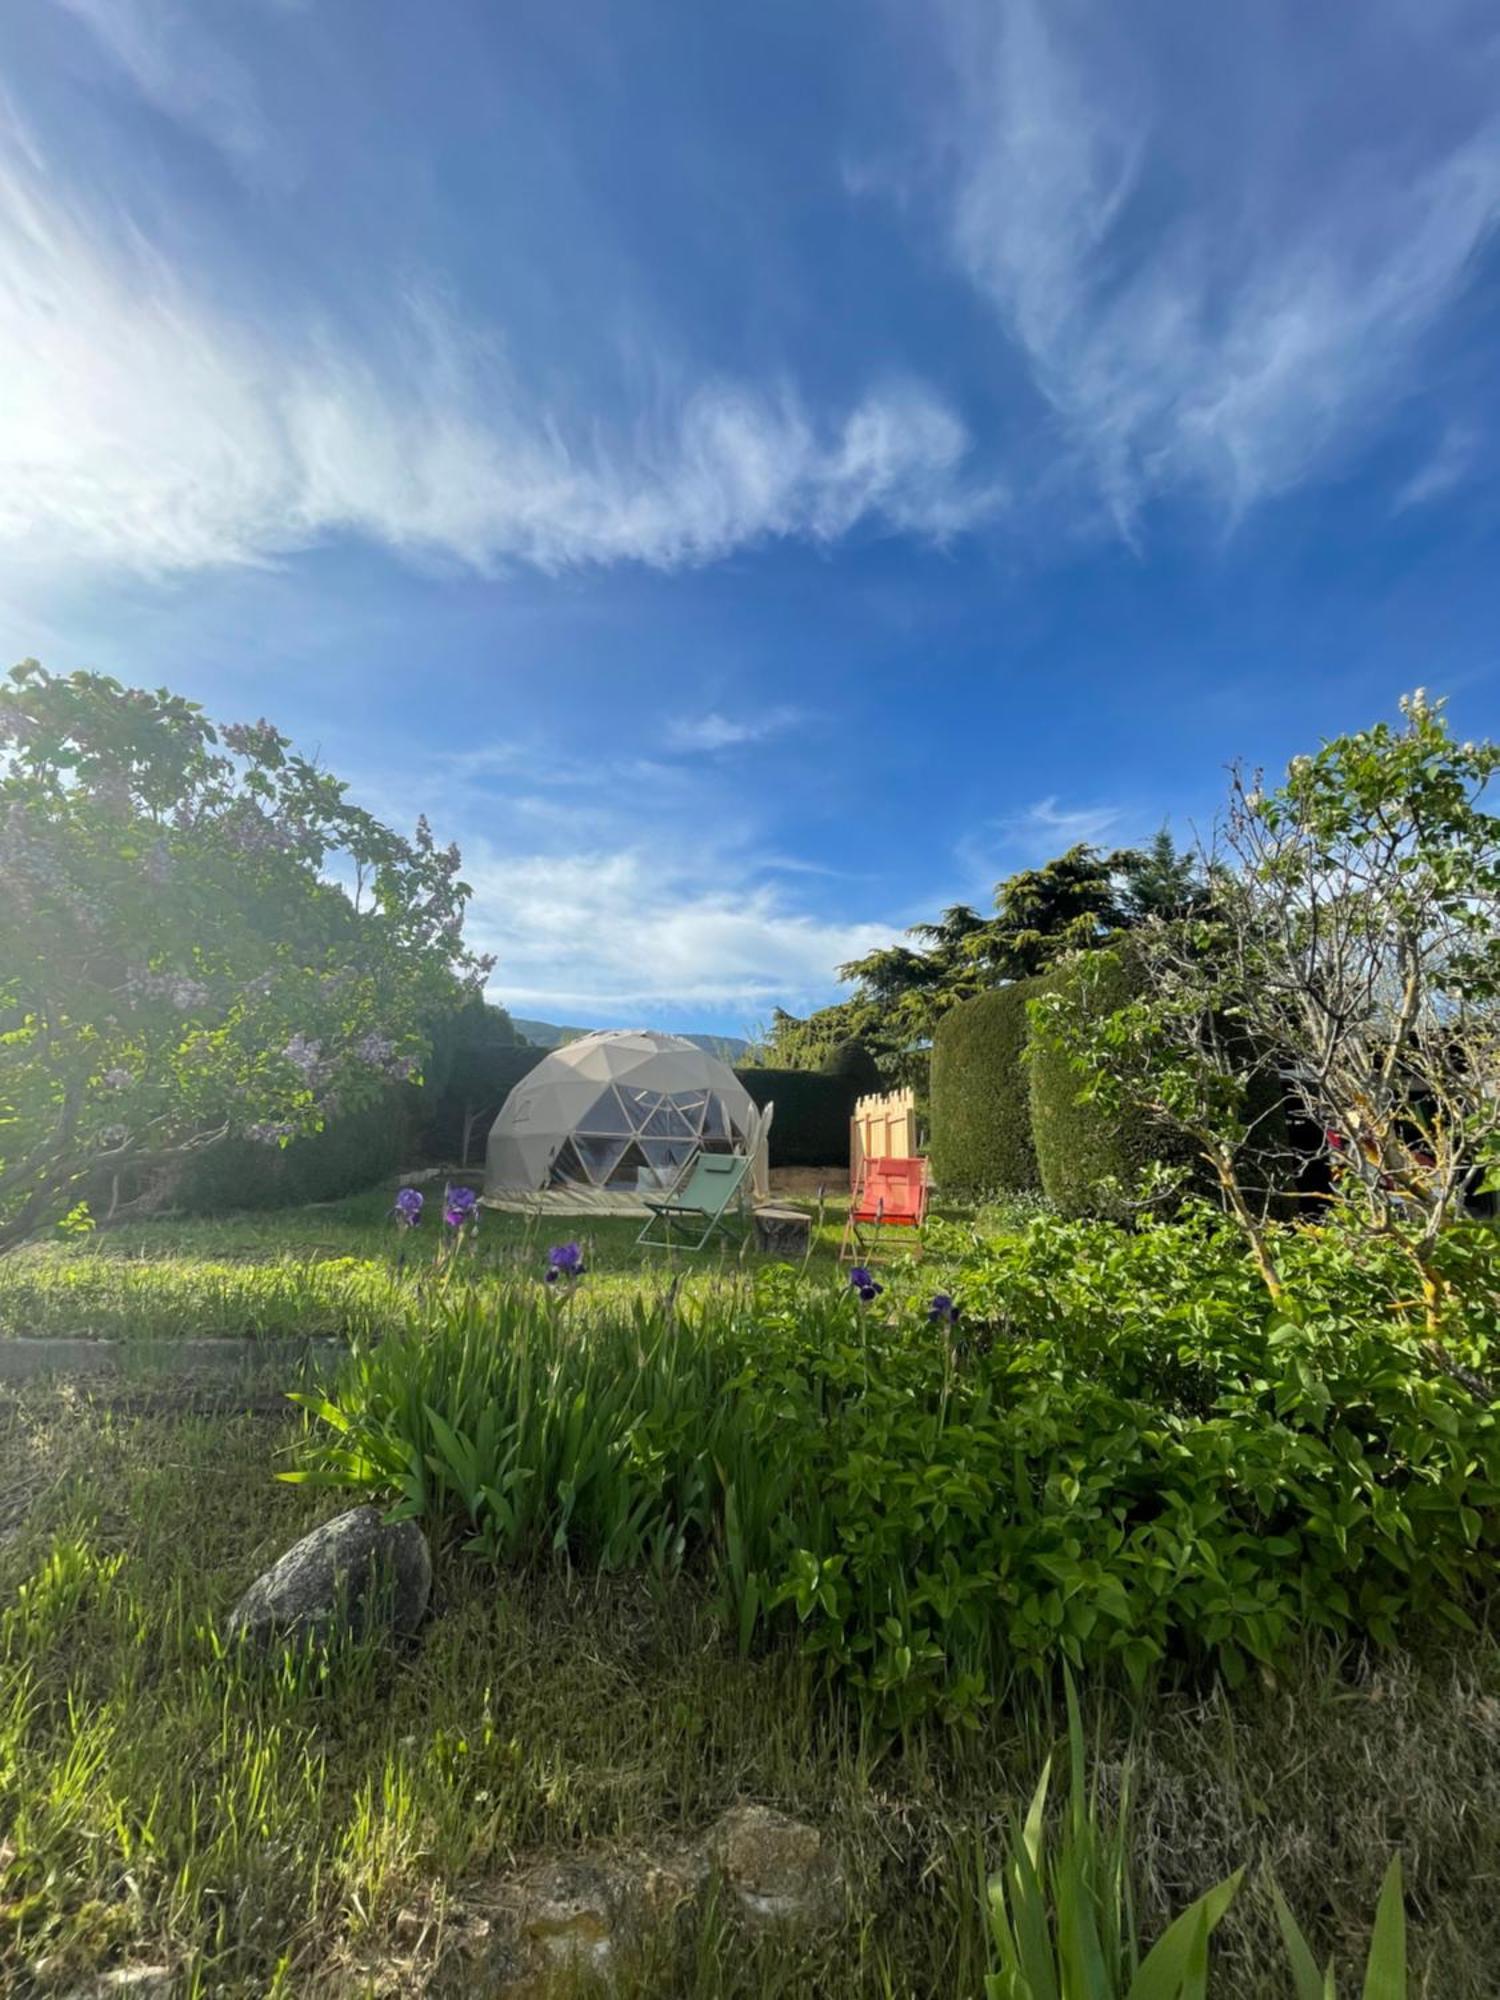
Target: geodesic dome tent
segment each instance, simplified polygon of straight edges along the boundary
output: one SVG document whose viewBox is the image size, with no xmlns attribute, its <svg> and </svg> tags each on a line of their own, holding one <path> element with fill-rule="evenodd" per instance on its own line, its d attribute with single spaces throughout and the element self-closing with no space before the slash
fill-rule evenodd
<svg viewBox="0 0 1500 2000">
<path fill-rule="evenodd" d="M 634 1194 L 641 1186 L 668 1185 L 696 1151 L 744 1152 L 756 1127 L 757 1109 L 728 1065 L 681 1037 L 642 1031 L 590 1033 L 550 1054 L 514 1087 L 492 1127 L 487 1150 L 485 1196 L 570 1187 Z"/>
</svg>

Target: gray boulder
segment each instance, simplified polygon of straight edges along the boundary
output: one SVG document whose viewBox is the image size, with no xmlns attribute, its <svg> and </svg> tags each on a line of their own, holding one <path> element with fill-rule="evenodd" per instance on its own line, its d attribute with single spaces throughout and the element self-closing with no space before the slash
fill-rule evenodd
<svg viewBox="0 0 1500 2000">
<path fill-rule="evenodd" d="M 407 1633 L 417 1629 L 425 1613 L 431 1589 L 432 1567 L 427 1541 L 415 1521 L 387 1522 L 374 1506 L 362 1505 L 331 1519 L 298 1541 L 245 1592 L 229 1619 L 229 1633 L 259 1640 L 289 1636 L 323 1639 L 343 1630 L 357 1636 L 381 1628 Z"/>
<path fill-rule="evenodd" d="M 762 1805 L 742 1805 L 729 1810 L 710 1830 L 703 1844 L 711 1866 L 718 1871 L 746 1920 L 758 1928 L 814 1928 L 837 1923 L 845 1911 L 845 1884 L 839 1862 L 817 1829 Z"/>
</svg>

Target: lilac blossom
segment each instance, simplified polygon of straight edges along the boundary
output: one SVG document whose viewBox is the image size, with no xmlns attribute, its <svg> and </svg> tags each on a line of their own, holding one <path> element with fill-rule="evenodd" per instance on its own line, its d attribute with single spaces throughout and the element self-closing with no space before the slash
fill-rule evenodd
<svg viewBox="0 0 1500 2000">
<path fill-rule="evenodd" d="M 288 1121 L 266 1122 L 254 1123 L 246 1128 L 246 1137 L 258 1143 L 267 1144 L 278 1144 L 292 1137 L 295 1129 L 292 1123 Z"/>
<path fill-rule="evenodd" d="M 209 989 L 204 983 L 181 974 L 132 971 L 127 978 L 127 989 L 136 997 L 148 999 L 165 999 L 181 1011 L 190 1011 L 204 1005 L 209 1000 Z"/>
<path fill-rule="evenodd" d="M 282 1051 L 283 1056 L 302 1076 L 306 1082 L 311 1083 L 324 1071 L 321 1042 L 297 1033 L 285 1046 Z"/>
<path fill-rule="evenodd" d="M 224 835 L 240 853 L 248 855 L 285 852 L 295 844 L 296 836 L 288 826 L 266 814 L 248 801 L 243 801 L 224 819 Z"/>
<path fill-rule="evenodd" d="M 106 1069 L 102 1074 L 102 1081 L 106 1087 L 116 1090 L 130 1088 L 136 1081 L 136 1076 L 128 1069 L 117 1065 Z"/>
<path fill-rule="evenodd" d="M 222 743 L 233 753 L 243 757 L 275 761 L 288 741 L 265 717 L 253 724 L 231 724 L 222 726 L 219 732 Z"/>
<path fill-rule="evenodd" d="M 33 738 L 36 732 L 36 724 L 19 705 L 6 701 L 0 701 L 0 744 L 11 743 L 24 744 Z"/>
</svg>

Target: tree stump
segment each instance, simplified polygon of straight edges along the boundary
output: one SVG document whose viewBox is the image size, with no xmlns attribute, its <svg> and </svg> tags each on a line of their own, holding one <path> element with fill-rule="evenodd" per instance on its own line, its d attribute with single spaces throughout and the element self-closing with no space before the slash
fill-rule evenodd
<svg viewBox="0 0 1500 2000">
<path fill-rule="evenodd" d="M 757 1247 L 762 1253 L 789 1261 L 801 1261 L 808 1253 L 811 1242 L 812 1217 L 803 1210 L 786 1207 L 762 1207 L 755 1210 L 754 1217 Z"/>
</svg>

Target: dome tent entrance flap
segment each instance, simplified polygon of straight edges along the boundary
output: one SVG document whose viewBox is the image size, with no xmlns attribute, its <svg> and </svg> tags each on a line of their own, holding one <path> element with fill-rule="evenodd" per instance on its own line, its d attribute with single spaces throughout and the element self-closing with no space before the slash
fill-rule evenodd
<svg viewBox="0 0 1500 2000">
<path fill-rule="evenodd" d="M 514 1087 L 495 1122 L 488 1142 L 485 1195 L 502 1196 L 562 1187 L 633 1191 L 643 1182 L 668 1182 L 698 1150 L 744 1152 L 758 1116 L 752 1099 L 726 1064 L 681 1037 L 642 1031 L 606 1031 L 585 1036 L 552 1053 Z"/>
</svg>

